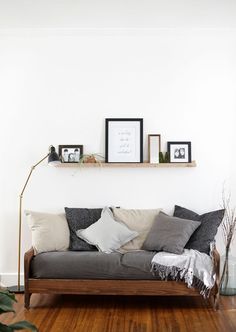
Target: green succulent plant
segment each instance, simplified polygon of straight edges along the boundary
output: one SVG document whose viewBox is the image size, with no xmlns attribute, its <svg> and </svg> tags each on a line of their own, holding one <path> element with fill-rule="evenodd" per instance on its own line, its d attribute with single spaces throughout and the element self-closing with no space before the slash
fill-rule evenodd
<svg viewBox="0 0 236 332">
<path fill-rule="evenodd" d="M 0 289 L 0 314 L 11 312 L 15 313 L 15 311 L 13 307 L 14 302 L 18 302 L 17 301 L 15 297 L 15 294 L 11 293 L 10 292 L 6 290 Z M 8 325 L 6 325 L 0 322 L 0 332 L 12 332 L 18 330 L 22 330 L 27 329 L 32 331 L 33 332 L 38 332 L 38 329 L 31 323 L 27 321 L 21 321 Z"/>
<path fill-rule="evenodd" d="M 169 163 L 170 161 L 170 157 L 168 152 L 165 153 L 164 161 L 165 163 Z"/>
<path fill-rule="evenodd" d="M 167 152 L 159 152 L 159 162 L 162 163 L 169 163 L 170 159 L 169 161 L 169 153 Z"/>
<path fill-rule="evenodd" d="M 159 152 L 159 161 L 160 163 L 164 163 L 164 156 L 163 152 Z"/>
</svg>

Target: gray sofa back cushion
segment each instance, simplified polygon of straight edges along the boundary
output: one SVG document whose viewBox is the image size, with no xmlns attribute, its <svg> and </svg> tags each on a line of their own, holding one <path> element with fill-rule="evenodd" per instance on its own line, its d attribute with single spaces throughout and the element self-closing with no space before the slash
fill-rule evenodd
<svg viewBox="0 0 236 332">
<path fill-rule="evenodd" d="M 86 208 L 71 208 L 65 207 L 66 218 L 67 220 L 70 232 L 70 241 L 69 250 L 82 251 L 97 251 L 97 248 L 94 246 L 89 244 L 77 236 L 76 233 L 79 229 L 84 229 L 88 227 L 100 219 L 102 210 L 101 208 L 90 209 Z"/>
<path fill-rule="evenodd" d="M 210 250 L 210 244 L 214 239 L 218 228 L 224 216 L 225 210 L 223 209 L 214 211 L 200 215 L 192 211 L 177 205 L 175 205 L 174 216 L 185 219 L 189 219 L 202 222 L 200 226 L 193 234 L 184 248 L 190 249 L 194 249 L 204 253 L 209 254 Z"/>
</svg>

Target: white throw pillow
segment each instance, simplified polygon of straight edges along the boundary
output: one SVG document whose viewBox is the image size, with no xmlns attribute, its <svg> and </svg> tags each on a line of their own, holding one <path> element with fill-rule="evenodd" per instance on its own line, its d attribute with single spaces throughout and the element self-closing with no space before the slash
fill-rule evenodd
<svg viewBox="0 0 236 332">
<path fill-rule="evenodd" d="M 95 245 L 98 249 L 98 250 L 106 253 L 110 253 L 116 251 L 123 245 L 138 236 L 138 234 L 136 231 L 132 231 L 125 225 L 114 220 L 112 212 L 109 208 L 104 208 L 101 215 L 101 218 L 96 222 L 87 228 L 76 231 L 77 236 L 84 240 L 90 244 Z"/>
<path fill-rule="evenodd" d="M 138 250 L 140 250 L 154 222 L 156 217 L 162 209 L 131 209 L 113 208 L 113 213 L 115 220 L 123 223 L 130 229 L 139 233 L 139 236 L 123 246 L 120 251 L 123 252 Z"/>
<path fill-rule="evenodd" d="M 34 249 L 35 254 L 43 252 L 54 251 L 63 251 L 68 250 L 69 246 L 69 242 L 70 234 L 68 224 L 66 219 L 65 214 L 53 214 L 37 212 L 29 211 L 25 211 L 29 227 L 32 233 L 32 245 Z"/>
</svg>

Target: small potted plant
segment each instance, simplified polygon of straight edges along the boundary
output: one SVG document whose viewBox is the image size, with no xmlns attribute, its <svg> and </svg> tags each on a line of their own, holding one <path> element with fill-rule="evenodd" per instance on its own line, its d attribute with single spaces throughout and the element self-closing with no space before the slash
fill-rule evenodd
<svg viewBox="0 0 236 332">
<path fill-rule="evenodd" d="M 101 163 L 104 159 L 104 157 L 102 155 L 95 153 L 91 154 L 83 154 L 81 158 L 80 159 L 80 163 Z"/>
</svg>

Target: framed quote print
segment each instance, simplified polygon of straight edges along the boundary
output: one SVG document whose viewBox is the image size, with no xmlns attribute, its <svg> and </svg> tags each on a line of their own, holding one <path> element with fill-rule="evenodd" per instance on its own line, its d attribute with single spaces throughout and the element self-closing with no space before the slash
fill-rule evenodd
<svg viewBox="0 0 236 332">
<path fill-rule="evenodd" d="M 105 132 L 105 162 L 110 163 L 143 163 L 143 118 L 107 118 L 105 125 L 106 125 Z"/>
</svg>

